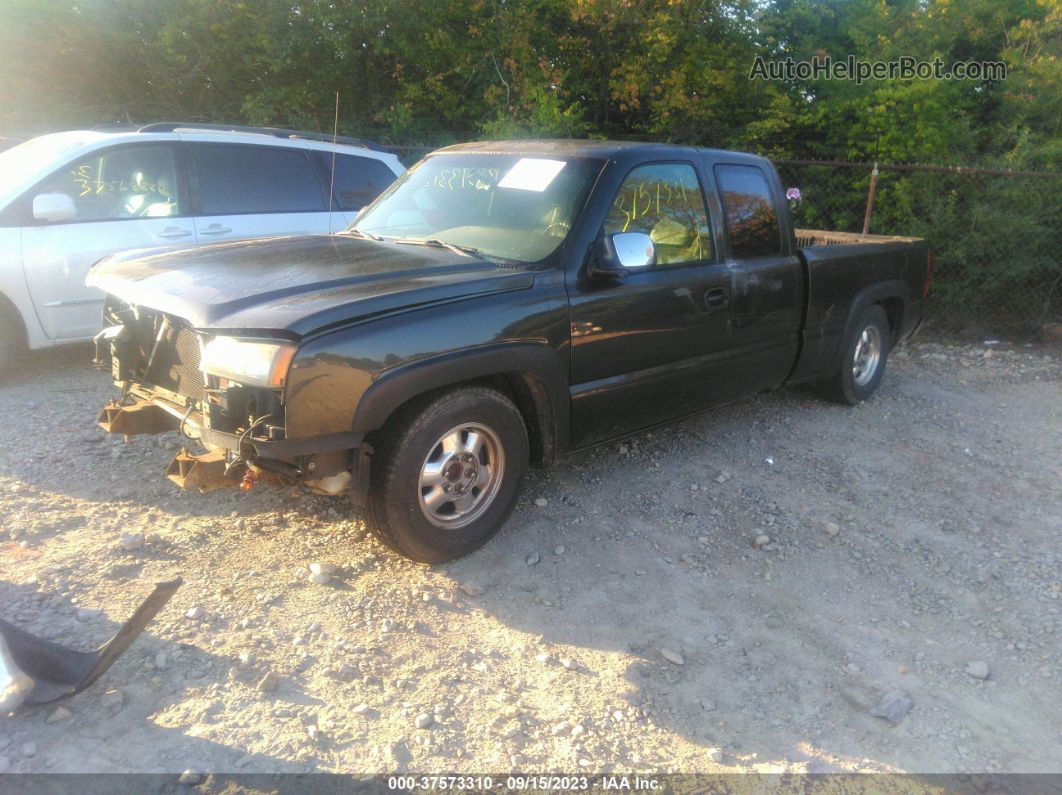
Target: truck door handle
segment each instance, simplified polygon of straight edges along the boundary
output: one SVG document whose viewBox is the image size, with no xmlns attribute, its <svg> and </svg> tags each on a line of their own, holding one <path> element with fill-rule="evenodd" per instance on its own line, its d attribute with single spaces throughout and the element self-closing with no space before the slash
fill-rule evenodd
<svg viewBox="0 0 1062 795">
<path fill-rule="evenodd" d="M 177 227 L 167 227 L 162 232 L 158 233 L 157 237 L 167 239 L 176 239 L 191 236 L 192 232 L 186 229 L 181 229 Z"/>
<path fill-rule="evenodd" d="M 718 287 L 716 288 L 710 288 L 705 291 L 704 298 L 705 304 L 708 311 L 714 311 L 728 307 L 729 300 L 726 288 Z"/>
<path fill-rule="evenodd" d="M 205 228 L 200 230 L 200 234 L 207 235 L 220 235 L 232 232 L 231 228 L 225 227 L 218 223 L 214 223 Z"/>
</svg>

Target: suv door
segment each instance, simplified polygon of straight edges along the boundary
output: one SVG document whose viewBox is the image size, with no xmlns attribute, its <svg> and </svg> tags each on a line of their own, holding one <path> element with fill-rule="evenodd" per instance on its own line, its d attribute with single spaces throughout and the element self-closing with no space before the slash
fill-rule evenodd
<svg viewBox="0 0 1062 795">
<path fill-rule="evenodd" d="M 569 285 L 572 349 L 572 445 L 582 446 L 688 413 L 714 402 L 721 386 L 728 343 L 729 272 L 717 256 L 707 206 L 697 171 L 689 161 L 637 165 L 627 174 L 614 198 L 600 233 L 644 232 L 653 239 L 658 263 L 649 269 L 633 271 L 625 278 L 603 281 L 582 275 Z"/>
<path fill-rule="evenodd" d="M 198 206 L 195 221 L 197 235 L 201 242 L 287 235 L 327 234 L 329 223 L 324 187 L 310 162 L 306 148 L 230 143 L 189 142 L 188 146 Z"/>
<path fill-rule="evenodd" d="M 194 227 L 188 210 L 187 193 L 173 143 L 124 144 L 102 149 L 64 166 L 22 197 L 18 213 L 22 220 L 21 259 L 34 306 L 45 333 L 52 339 L 88 338 L 100 330 L 103 293 L 84 284 L 90 267 L 104 256 L 121 250 L 196 242 Z M 72 198 L 77 214 L 72 219 L 50 222 L 33 218 L 33 198 L 44 193 L 62 193 Z"/>
</svg>

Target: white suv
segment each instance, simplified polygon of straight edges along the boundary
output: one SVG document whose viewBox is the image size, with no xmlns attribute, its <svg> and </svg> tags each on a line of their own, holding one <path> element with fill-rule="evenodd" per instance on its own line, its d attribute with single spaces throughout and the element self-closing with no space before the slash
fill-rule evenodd
<svg viewBox="0 0 1062 795">
<path fill-rule="evenodd" d="M 100 328 L 103 293 L 84 285 L 88 269 L 103 256 L 125 249 L 193 244 L 282 235 L 327 234 L 341 229 L 404 170 L 396 156 L 354 139 L 338 138 L 334 150 L 331 136 L 276 129 L 166 123 L 119 131 L 73 131 L 35 137 L 0 153 L 0 367 L 22 346 L 34 349 L 91 338 Z"/>
</svg>

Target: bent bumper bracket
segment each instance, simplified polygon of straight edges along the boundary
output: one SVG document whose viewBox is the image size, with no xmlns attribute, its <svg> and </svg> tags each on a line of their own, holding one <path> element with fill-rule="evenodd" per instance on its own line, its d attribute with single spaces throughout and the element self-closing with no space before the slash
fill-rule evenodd
<svg viewBox="0 0 1062 795">
<path fill-rule="evenodd" d="M 203 493 L 220 488 L 236 485 L 236 481 L 226 474 L 227 463 L 225 450 L 216 450 L 200 455 L 193 455 L 182 449 L 173 459 L 168 466 L 166 472 L 168 478 L 184 489 L 196 489 Z"/>
<path fill-rule="evenodd" d="M 142 434 L 158 434 L 178 429 L 179 420 L 149 400 L 141 400 L 129 405 L 121 405 L 114 401 L 105 406 L 98 419 L 98 423 L 106 432 L 130 436 Z"/>
</svg>

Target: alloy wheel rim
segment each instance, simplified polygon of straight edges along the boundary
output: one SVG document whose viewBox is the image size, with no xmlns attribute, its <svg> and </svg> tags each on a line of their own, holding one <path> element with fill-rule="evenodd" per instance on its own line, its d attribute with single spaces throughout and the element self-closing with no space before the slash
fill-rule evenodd
<svg viewBox="0 0 1062 795">
<path fill-rule="evenodd" d="M 464 423 L 448 430 L 432 445 L 422 464 L 418 481 L 418 500 L 422 512 L 429 522 L 442 529 L 459 529 L 477 520 L 492 504 L 500 488 L 505 468 L 504 450 L 500 439 L 494 430 L 480 423 Z"/>
<path fill-rule="evenodd" d="M 882 339 L 880 331 L 876 326 L 871 325 L 864 328 L 856 345 L 853 357 L 852 372 L 854 382 L 860 386 L 864 386 L 870 382 L 875 374 L 881 358 L 882 344 Z"/>
</svg>

